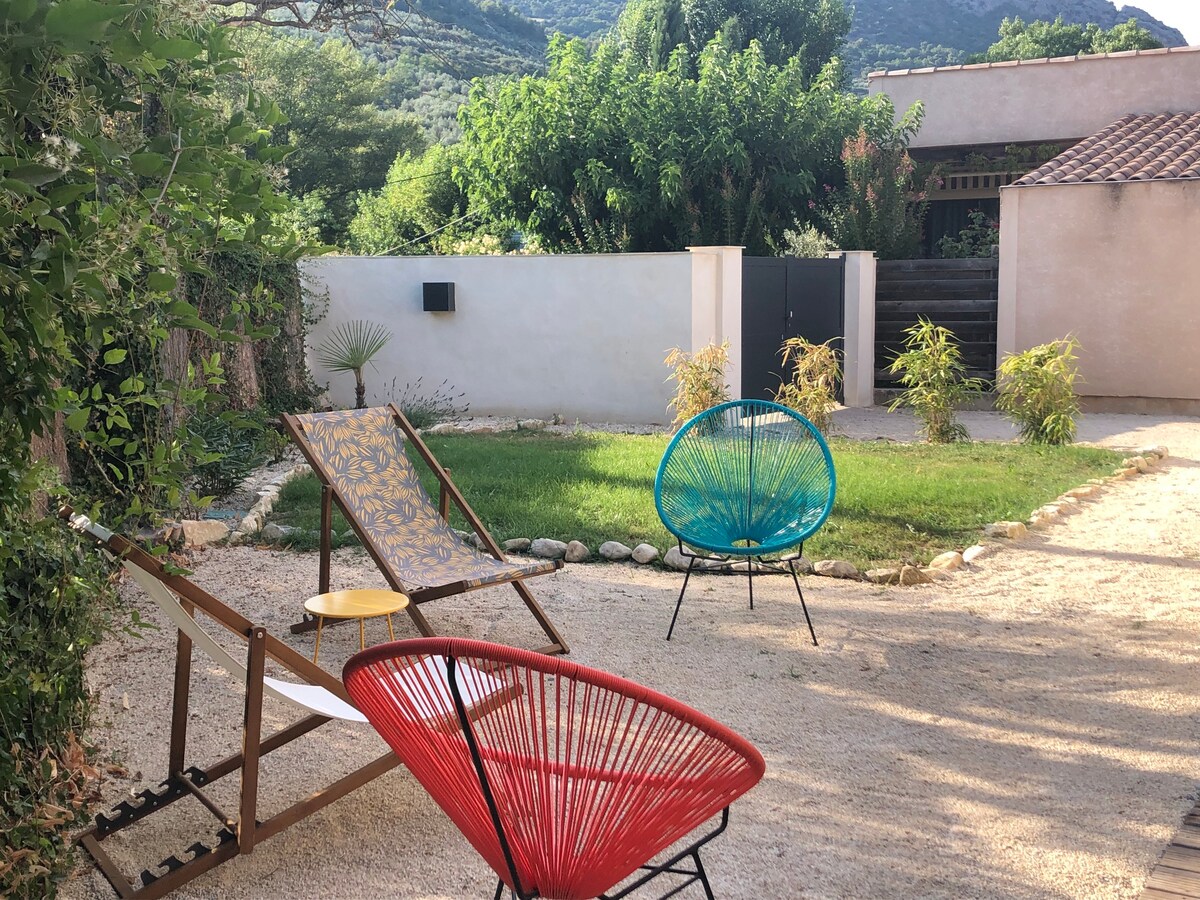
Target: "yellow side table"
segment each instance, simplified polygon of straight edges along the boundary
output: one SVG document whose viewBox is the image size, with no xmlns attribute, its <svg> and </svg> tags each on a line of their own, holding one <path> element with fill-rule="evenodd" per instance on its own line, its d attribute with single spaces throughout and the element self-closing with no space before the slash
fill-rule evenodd
<svg viewBox="0 0 1200 900">
<path fill-rule="evenodd" d="M 391 617 L 392 613 L 405 609 L 409 604 L 408 597 L 398 592 L 382 589 L 356 589 L 331 592 L 314 596 L 304 601 L 304 608 L 310 614 L 316 616 L 318 620 L 313 662 L 317 664 L 324 619 L 359 619 L 360 649 L 365 649 L 365 618 L 386 616 L 390 639 L 395 640 Z"/>
</svg>

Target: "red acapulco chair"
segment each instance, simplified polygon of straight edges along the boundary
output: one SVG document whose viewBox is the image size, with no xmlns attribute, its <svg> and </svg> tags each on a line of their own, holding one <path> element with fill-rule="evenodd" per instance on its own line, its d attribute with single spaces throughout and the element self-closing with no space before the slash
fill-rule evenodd
<svg viewBox="0 0 1200 900">
<path fill-rule="evenodd" d="M 519 898 L 621 898 L 664 872 L 688 876 L 672 893 L 697 880 L 714 897 L 698 850 L 727 827 L 729 805 L 762 779 L 764 759 L 749 742 L 721 724 L 675 700 L 622 678 L 556 657 L 481 641 L 452 638 L 426 638 L 379 645 L 354 655 L 345 666 L 342 678 L 355 704 L 498 875 L 497 900 L 507 885 Z M 719 813 L 720 825 L 660 863 L 648 861 Z M 646 871 L 614 893 L 605 893 L 641 869 Z M 488 695 L 501 698 L 469 707 L 473 698 Z M 694 868 L 680 867 L 686 856 L 694 860 Z M 496 681 L 509 689 L 495 692 Z"/>
</svg>

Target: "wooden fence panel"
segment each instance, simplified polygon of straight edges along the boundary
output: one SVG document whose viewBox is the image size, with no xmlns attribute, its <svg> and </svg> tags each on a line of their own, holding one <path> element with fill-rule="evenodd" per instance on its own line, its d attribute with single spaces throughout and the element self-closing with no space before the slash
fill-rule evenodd
<svg viewBox="0 0 1200 900">
<path fill-rule="evenodd" d="M 903 347 L 904 331 L 922 317 L 953 331 L 961 346 L 969 374 L 991 382 L 995 377 L 998 274 L 998 259 L 976 259 L 880 261 L 877 265 L 875 353 L 876 362 L 875 385 L 878 389 L 897 388 L 896 377 L 886 370 Z"/>
</svg>

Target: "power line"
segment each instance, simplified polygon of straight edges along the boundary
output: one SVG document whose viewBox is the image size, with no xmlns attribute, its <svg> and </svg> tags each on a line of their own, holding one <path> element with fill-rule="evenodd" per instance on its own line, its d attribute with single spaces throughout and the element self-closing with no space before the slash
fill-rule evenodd
<svg viewBox="0 0 1200 900">
<path fill-rule="evenodd" d="M 376 256 L 387 256 L 392 254 L 396 251 L 433 236 L 451 226 L 470 218 L 481 215 L 486 210 L 486 206 L 482 209 L 468 213 L 439 227 L 423 235 L 390 248 L 382 253 L 374 254 Z"/>
<path fill-rule="evenodd" d="M 440 60 L 450 73 L 462 81 L 467 81 L 466 77 L 440 52 L 431 47 L 415 29 L 409 29 L 409 33 L 430 53 Z M 404 0 L 410 14 L 397 26 L 402 29 L 407 28 L 407 19 L 414 13 L 425 23 L 434 27 L 435 32 L 438 26 L 445 28 L 445 23 L 437 23 L 432 20 L 413 4 L 412 0 Z M 389 10 L 393 16 L 397 16 L 394 3 Z"/>
<path fill-rule="evenodd" d="M 401 184 L 416 180 L 439 175 L 452 173 L 453 169 L 445 169 L 437 171 L 419 174 L 400 179 L 385 181 L 380 188 L 396 184 Z"/>
</svg>

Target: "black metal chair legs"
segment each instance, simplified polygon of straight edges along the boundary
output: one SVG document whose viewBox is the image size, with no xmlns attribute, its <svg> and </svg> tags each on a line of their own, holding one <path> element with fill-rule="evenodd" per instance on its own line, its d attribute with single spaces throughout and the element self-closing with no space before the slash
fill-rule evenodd
<svg viewBox="0 0 1200 900">
<path fill-rule="evenodd" d="M 791 574 L 811 637 L 814 646 L 819 646 L 815 631 L 803 594 L 795 567 L 795 557 L 785 560 L 787 566 L 786 570 L 775 564 L 767 563 L 761 559 L 757 560 L 770 571 L 781 572 L 787 571 Z M 689 563 L 671 621 L 666 639 L 671 639 L 690 578 L 699 557 L 684 550 L 681 544 L 680 551 L 689 557 Z M 750 608 L 754 610 L 753 578 L 754 559 L 747 556 L 747 570 Z"/>
</svg>

